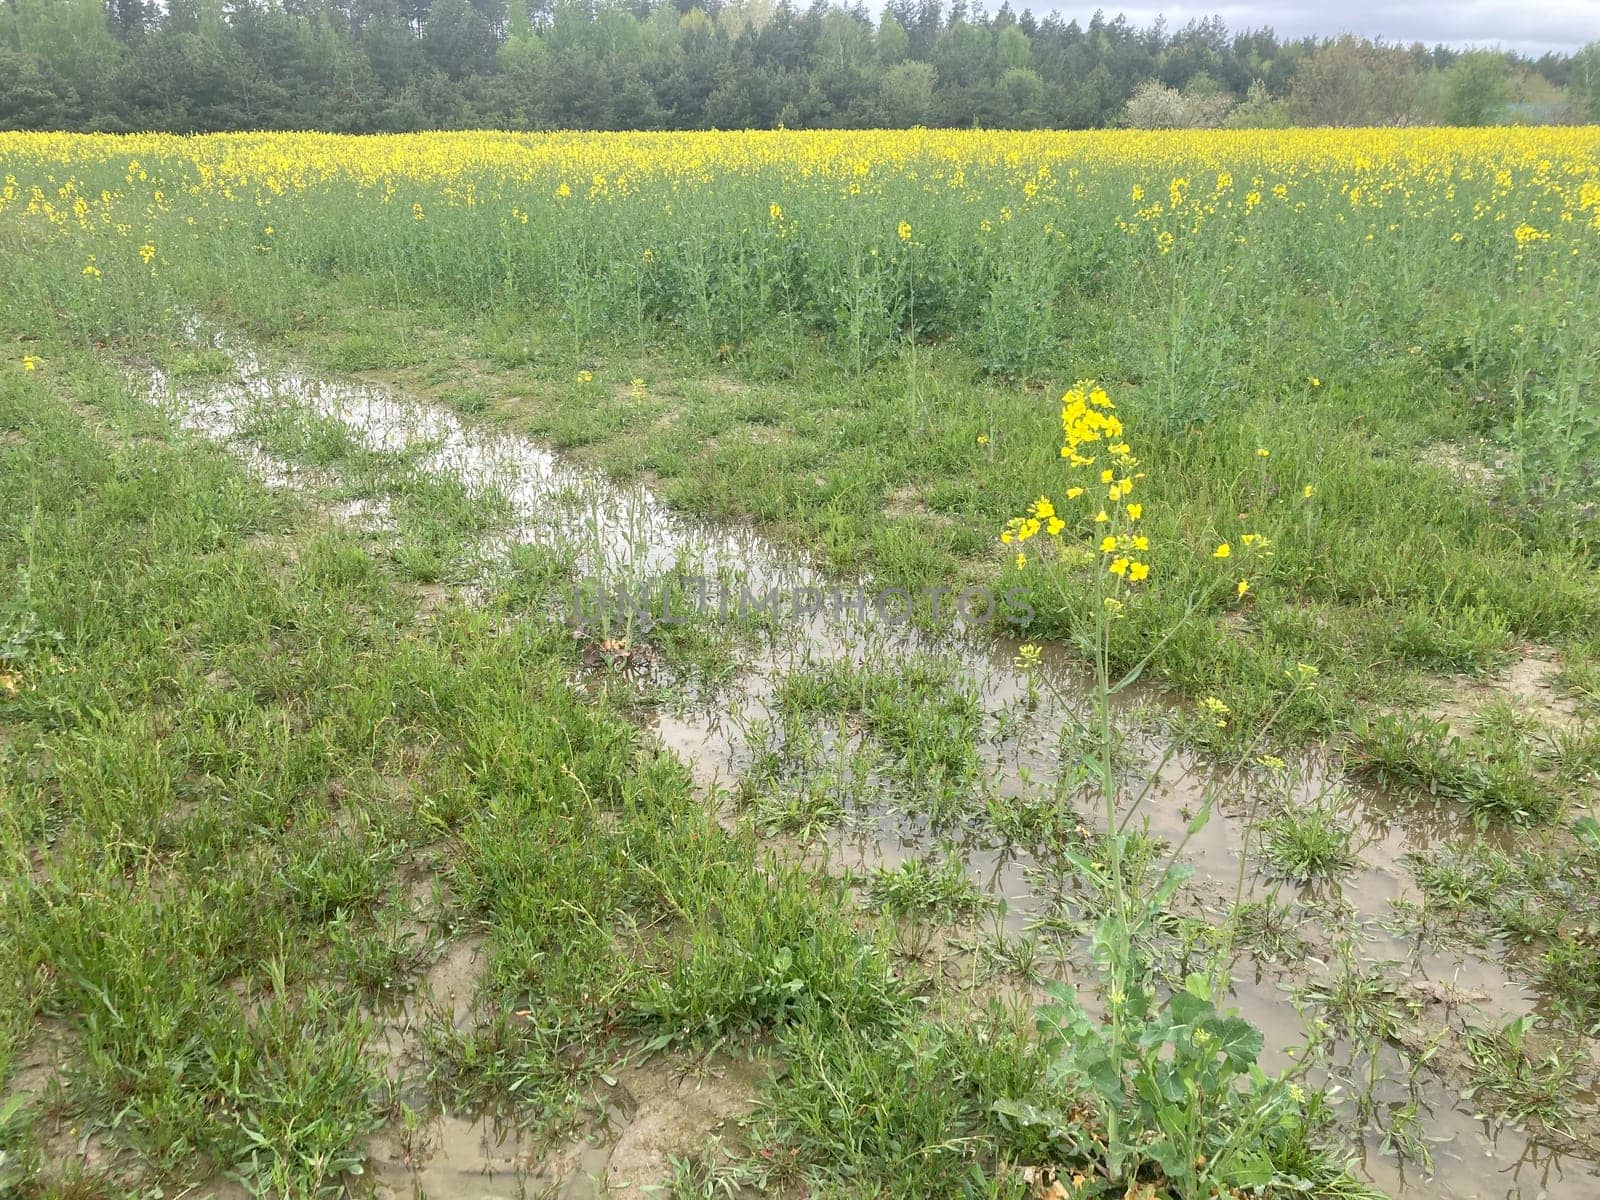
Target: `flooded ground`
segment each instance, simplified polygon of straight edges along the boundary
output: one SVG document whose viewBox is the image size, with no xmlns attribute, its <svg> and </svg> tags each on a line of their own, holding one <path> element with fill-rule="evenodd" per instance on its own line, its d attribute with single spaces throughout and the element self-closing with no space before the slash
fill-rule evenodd
<svg viewBox="0 0 1600 1200">
<path fill-rule="evenodd" d="M 529 1137 L 510 1114 L 470 1117 L 434 1112 L 412 1128 L 390 1130 L 376 1138 L 369 1165 L 380 1196 L 516 1200 L 535 1195 L 577 1200 L 604 1197 L 643 1197 L 658 1193 L 662 1181 L 670 1177 L 673 1159 L 697 1153 L 706 1141 L 729 1135 L 752 1108 L 768 1073 L 763 1061 L 715 1055 L 697 1064 L 693 1074 L 679 1074 L 661 1058 L 624 1069 L 595 1097 L 596 1114 L 579 1129 L 565 1136 Z"/>
<path fill-rule="evenodd" d="M 987 954 L 1028 965 L 1025 975 L 1094 981 L 1084 951 L 1084 882 L 1036 830 L 1077 826 L 1088 840 L 1099 821 L 1073 749 L 1086 712 L 1084 674 L 1075 658 L 1050 646 L 1024 654 L 1021 638 L 995 635 L 982 601 L 883 596 L 870 580 L 833 579 L 748 529 L 689 520 L 640 485 L 615 483 L 524 439 L 472 427 L 449 411 L 374 387 L 334 384 L 216 337 L 233 364 L 230 377 L 183 384 L 153 373 L 150 394 L 190 431 L 231 445 L 274 487 L 304 487 L 307 474 L 276 455 L 260 432 L 275 412 L 339 426 L 367 450 L 394 455 L 503 509 L 464 588 L 482 599 L 497 568 L 522 545 L 559 553 L 579 589 L 546 597 L 548 612 L 592 648 L 594 669 L 629 668 L 663 748 L 681 758 L 729 821 L 746 820 L 858 882 L 864 899 L 902 884 L 935 881 L 952 862 L 980 899 L 954 919 Z M 1311 1033 L 1329 1050 L 1317 1075 L 1338 1093 L 1362 1175 L 1397 1195 L 1576 1200 L 1600 1193 L 1591 1163 L 1488 1115 L 1469 1086 L 1464 1034 L 1550 1011 L 1510 945 L 1488 936 L 1478 946 L 1436 938 L 1423 922 L 1413 856 L 1489 838 L 1448 803 L 1361 787 L 1334 757 L 1316 753 L 1230 773 L 1171 743 L 1163 698 L 1144 688 L 1119 696 L 1120 776 L 1142 800 L 1135 816 L 1157 848 L 1176 845 L 1194 873 L 1175 906 L 1195 930 L 1227 930 L 1247 902 L 1263 927 L 1213 940 L 1231 948 L 1234 1005 L 1265 1032 L 1268 1070 L 1288 1066 Z M 680 1080 L 647 1063 L 596 1096 L 596 1120 L 569 1138 L 528 1144 L 513 1126 L 433 1112 L 415 1128 L 385 1131 L 371 1159 L 378 1182 L 393 1195 L 470 1196 L 634 1194 L 665 1176 L 667 1158 L 747 1111 L 765 1075 L 761 1065 L 729 1059 Z M 1273 814 L 1319 808 L 1352 836 L 1353 861 L 1333 877 L 1297 885 L 1262 858 L 1263 830 Z M 432 999 L 468 1019 L 474 947 L 458 944 L 435 967 Z M 382 504 L 354 494 L 332 506 L 329 518 L 383 529 Z M 1540 693 L 1536 652 L 1509 674 L 1502 693 L 1524 704 Z M 894 715 L 906 707 L 949 723 L 931 742 Z M 1594 1113 L 1592 1054 L 1571 1099 L 1574 1113 Z M 715 656 L 673 654 L 680 629 L 716 643 Z M 1191 835 L 1195 815 L 1209 805 L 1212 818 Z"/>
</svg>

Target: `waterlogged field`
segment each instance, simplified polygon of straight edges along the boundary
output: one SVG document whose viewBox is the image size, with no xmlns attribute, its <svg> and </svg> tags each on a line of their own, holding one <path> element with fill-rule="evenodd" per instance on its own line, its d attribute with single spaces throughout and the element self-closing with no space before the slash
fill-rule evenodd
<svg viewBox="0 0 1600 1200">
<path fill-rule="evenodd" d="M 1599 1189 L 1600 773 L 1600 128 L 1181 134 L 981 133 L 108 137 L 0 134 L 0 247 L 6 278 L 0 424 L 0 1187 L 35 1196 L 222 1194 L 1139 1197 L 1585 1197 Z"/>
</svg>

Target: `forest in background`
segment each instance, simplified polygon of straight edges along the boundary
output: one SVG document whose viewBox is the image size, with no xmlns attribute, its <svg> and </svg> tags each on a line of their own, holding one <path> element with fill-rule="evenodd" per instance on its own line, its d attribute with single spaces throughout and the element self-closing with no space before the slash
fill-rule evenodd
<svg viewBox="0 0 1600 1200">
<path fill-rule="evenodd" d="M 246 129 L 316 129 L 346 132 L 404 132 L 423 128 L 618 129 L 957 127 L 1044 128 L 1543 123 L 1600 120 L 1600 42 L 1571 55 L 1400 45 L 1357 37 L 1281 39 L 1270 29 L 1230 31 L 1219 18 L 1142 28 L 1098 11 L 1087 21 L 929 1 L 891 0 L 877 21 L 866 7 L 817 2 L 803 8 L 783 0 L 588 2 L 565 0 L 171 0 L 3 0 L 0 4 L 0 129 L 199 132 Z"/>
</svg>

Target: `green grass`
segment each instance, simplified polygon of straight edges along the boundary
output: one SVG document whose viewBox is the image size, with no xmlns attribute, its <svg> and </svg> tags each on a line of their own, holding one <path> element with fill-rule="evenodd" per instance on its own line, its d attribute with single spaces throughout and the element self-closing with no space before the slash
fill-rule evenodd
<svg viewBox="0 0 1600 1200">
<path fill-rule="evenodd" d="M 1001 1009 L 985 1013 L 965 1027 L 933 1025 L 887 1040 L 856 1030 L 837 1041 L 806 1023 L 787 1031 L 778 1049 L 789 1066 L 783 1105 L 769 1112 L 765 1133 L 778 1184 L 797 1178 L 815 1181 L 825 1193 L 909 1197 L 935 1195 L 1021 1197 L 1027 1193 L 1018 1172 L 998 1173 L 975 1158 L 971 1150 L 989 1137 L 994 1102 L 1044 1086 L 1049 1061 L 1029 1035 L 1026 1020 Z M 1050 1152 L 1046 1142 L 1030 1131 L 1003 1127 L 1000 1139 L 1009 1160 L 1032 1164 Z"/>
<path fill-rule="evenodd" d="M 1492 723 L 1467 737 L 1452 733 L 1445 723 L 1424 718 L 1388 715 L 1357 723 L 1351 754 L 1352 766 L 1384 783 L 1410 787 L 1454 800 L 1480 819 L 1523 823 L 1548 821 L 1562 810 L 1566 798 L 1562 791 L 1537 771 L 1536 751 L 1528 738 L 1508 723 Z"/>
<path fill-rule="evenodd" d="M 1012 1013 L 945 1027 L 916 998 L 938 982 L 910 974 L 845 885 L 718 823 L 677 762 L 645 751 L 629 685 L 574 686 L 580 646 L 528 599 L 564 572 L 561 555 L 524 549 L 490 575 L 482 607 L 423 600 L 388 548 L 427 530 L 458 557 L 498 520 L 400 456 L 372 456 L 313 419 L 253 424 L 258 443 L 321 472 L 307 495 L 267 492 L 224 450 L 176 436 L 105 360 L 61 345 L 50 373 L 0 380 L 0 500 L 6 512 L 0 566 L 17 581 L 2 612 L 14 695 L 0 701 L 0 775 L 13 799 L 0 822 L 0 855 L 17 866 L 0 893 L 0 1089 L 50 1029 L 59 1038 L 67 1087 L 17 1094 L 0 1108 L 0 1175 L 28 1197 L 191 1185 L 230 1176 L 271 1195 L 332 1195 L 350 1186 L 374 1130 L 414 1126 L 416 1097 L 469 1112 L 488 1105 L 550 1132 L 580 1125 L 606 1075 L 635 1053 L 776 1045 L 791 1072 L 767 1097 L 754 1146 L 678 1165 L 668 1184 L 691 1195 L 736 1179 L 864 1193 L 1018 1195 L 1018 1166 L 1043 1151 L 1035 1135 L 998 1117 L 993 1102 L 1044 1087 L 1040 1054 Z M 933 665 L 912 663 L 895 672 L 795 675 L 782 703 L 798 718 L 858 716 L 890 753 L 937 777 L 953 722 L 971 745 L 976 702 Z M 964 919 L 987 905 L 955 859 L 878 872 L 866 884 L 871 906 L 912 918 Z M 464 1023 L 428 998 L 427 971 L 458 937 L 487 938 Z M 330 526 L 322 505 L 354 488 L 389 505 L 393 529 Z M 405 995 L 423 999 L 399 1066 L 374 1041 L 381 1015 Z M 55 1129 L 71 1125 L 93 1139 L 89 1166 L 64 1168 L 53 1160 Z M 859 1098 L 843 1116 L 823 1112 L 838 1089 Z M 940 1021 L 968 1005 L 956 992 L 939 1000 Z"/>
<path fill-rule="evenodd" d="M 968 809 L 983 783 L 983 766 L 977 748 L 983 713 L 973 689 L 958 678 L 954 662 L 909 660 L 884 669 L 834 662 L 785 674 L 778 682 L 774 698 L 777 715 L 801 742 L 806 723 L 854 720 L 882 751 L 882 780 L 907 807 L 941 821 Z"/>
<path fill-rule="evenodd" d="M 951 857 L 937 863 L 925 858 L 912 859 L 891 868 L 879 867 L 867 878 L 865 887 L 868 903 L 876 909 L 897 916 L 918 916 L 946 921 L 971 917 L 989 905 L 991 899 L 979 891 L 969 877 L 959 857 Z"/>
<path fill-rule="evenodd" d="M 1576 1068 L 1575 1057 L 1567 1048 L 1547 1048 L 1536 1054 L 1528 1036 L 1534 1024 L 1533 1018 L 1522 1018 L 1499 1029 L 1468 1028 L 1465 1041 L 1474 1094 L 1493 1104 L 1518 1123 L 1563 1133 L 1571 1132 L 1571 1095 L 1573 1078 Z"/>
<path fill-rule="evenodd" d="M 1600 880 L 1600 841 L 1591 819 L 1581 819 L 1568 829 L 1552 829 L 1508 847 L 1438 847 L 1416 858 L 1412 869 L 1439 925 L 1474 941 L 1489 933 L 1507 940 L 1532 959 L 1532 974 L 1557 1009 L 1578 1029 L 1594 1030 L 1600 1010 L 1600 928 L 1586 899 Z"/>
<path fill-rule="evenodd" d="M 1262 859 L 1270 872 L 1295 882 L 1335 881 L 1357 868 L 1359 860 L 1352 845 L 1353 833 L 1349 827 L 1347 811 L 1331 803 L 1323 802 L 1305 807 L 1287 807 L 1273 814 L 1262 823 Z"/>
<path fill-rule="evenodd" d="M 9 375 L 0 392 L 5 530 L 0 557 L 15 586 L 3 613 L 18 694 L 4 704 L 5 858 L 16 865 L 0 905 L 7 969 L 0 1075 L 47 1017 L 65 1030 L 74 1080 L 67 1116 L 142 1164 L 150 1183 L 228 1171 L 280 1195 L 335 1189 L 362 1157 L 361 1136 L 390 1116 L 366 1002 L 406 992 L 449 933 L 407 900 L 406 871 L 415 863 L 444 881 L 462 919 L 491 931 L 484 1029 L 515 1007 L 526 1015 L 486 1050 L 436 1027 L 426 1038 L 451 1095 L 485 1100 L 513 1087 L 531 1111 L 570 1108 L 570 1046 L 595 1065 L 626 1050 L 618 1035 L 698 1039 L 780 1026 L 798 1017 L 870 1027 L 906 1019 L 903 996 L 877 944 L 857 933 L 843 896 L 717 826 L 674 762 L 645 756 L 624 708 L 573 690 L 574 643 L 538 617 L 510 622 L 449 605 L 419 635 L 407 586 L 356 532 L 321 526 L 305 506 L 254 485 L 223 452 L 172 438 L 103 366 L 67 352 L 74 408 L 33 380 Z M 398 466 L 384 481 L 407 536 L 410 504 L 463 545 L 457 501 Z"/>
<path fill-rule="evenodd" d="M 829 742 L 806 725 L 792 724 L 780 727 L 766 721 L 753 723 L 744 733 L 753 750 L 751 766 L 740 777 L 737 799 L 755 824 L 769 832 L 789 834 L 803 841 L 843 822 L 853 810 L 863 809 L 879 797 L 880 761 L 870 746 L 853 747 L 848 729 L 842 729 Z"/>
<path fill-rule="evenodd" d="M 1404 350 L 1359 363 L 1350 377 L 1313 390 L 1276 372 L 1211 413 L 1203 428 L 1162 424 L 1135 386 L 1109 381 L 1150 475 L 1143 497 L 1161 585 L 1130 607 L 1112 649 L 1125 666 L 1159 644 L 1150 673 L 1191 697 L 1221 696 L 1236 715 L 1214 744 L 1245 736 L 1271 716 L 1283 741 L 1349 736 L 1372 708 L 1414 706 L 1428 695 L 1430 673 L 1490 673 L 1528 640 L 1556 646 L 1574 679 L 1595 662 L 1586 631 L 1600 616 L 1600 587 L 1589 555 L 1564 526 L 1463 481 L 1429 449 L 1481 417 L 1467 392 Z M 380 319 L 401 331 L 381 373 L 450 403 L 466 367 L 477 412 L 621 475 L 647 477 L 675 506 L 716 519 L 750 520 L 847 575 L 863 571 L 886 587 L 1027 587 L 1035 605 L 1032 636 L 1076 640 L 1092 615 L 1055 597 L 1084 591 L 1065 565 L 1061 584 L 1005 567 L 997 532 L 1031 495 L 1060 492 L 1054 391 L 1021 390 L 987 379 L 958 349 L 933 345 L 859 379 L 819 352 L 779 366 L 754 349 L 731 364 L 707 362 L 674 345 L 615 344 L 594 354 L 602 370 L 593 384 L 576 384 L 559 354 L 501 365 L 492 353 L 492 325 L 441 307 L 387 305 L 356 280 L 333 284 L 284 271 L 275 282 L 302 316 L 265 329 L 317 363 L 337 365 L 327 349 L 348 323 Z M 1209 549 L 1247 529 L 1268 537 L 1272 556 L 1215 564 Z M 1289 342 L 1306 361 L 1326 361 L 1318 312 L 1296 316 Z M 1486 812 L 1539 816 L 1542 805 L 1501 789 L 1483 802 Z M 247 297 L 220 297 L 233 321 L 263 328 Z M 1166 638 L 1197 588 L 1213 595 L 1174 637 Z M 1301 661 L 1318 667 L 1317 687 L 1296 692 L 1290 671 Z M 1235 603 L 1230 586 L 1241 571 L 1251 577 L 1251 597 Z M 1426 392 L 1428 404 L 1395 405 L 1390 396 Z M 642 401 L 626 393 L 632 376 L 649 381 Z"/>
</svg>

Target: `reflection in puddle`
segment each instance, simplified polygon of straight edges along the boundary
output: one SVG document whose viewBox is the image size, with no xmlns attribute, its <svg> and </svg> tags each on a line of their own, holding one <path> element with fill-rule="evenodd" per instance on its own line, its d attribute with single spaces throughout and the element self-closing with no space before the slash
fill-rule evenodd
<svg viewBox="0 0 1600 1200">
<path fill-rule="evenodd" d="M 1235 966 L 1235 1004 L 1265 1032 L 1271 1068 L 1290 1061 L 1274 1051 L 1304 1042 L 1305 1021 L 1287 996 L 1286 984 L 1331 975 L 1327 947 L 1344 940 L 1346 960 L 1379 965 L 1398 1004 L 1452 1036 L 1468 1023 L 1493 1027 L 1535 1009 L 1538 999 L 1502 966 L 1502 947 L 1445 952 L 1389 930 L 1394 905 L 1419 901 L 1406 856 L 1477 837 L 1469 823 L 1447 807 L 1350 787 L 1335 762 L 1310 754 L 1281 771 L 1230 777 L 1163 742 L 1156 721 L 1140 719 L 1155 697 L 1124 697 L 1126 772 L 1154 780 L 1141 814 L 1152 837 L 1177 845 L 1209 794 L 1216 811 L 1183 851 L 1195 870 L 1186 901 L 1198 917 L 1221 920 L 1238 896 L 1287 904 L 1292 933 L 1307 942 L 1309 957 L 1285 969 L 1243 952 Z M 721 594 L 835 595 L 841 585 L 746 528 L 697 522 L 668 507 L 647 489 L 591 473 L 524 439 L 469 427 L 443 408 L 412 402 L 375 387 L 338 385 L 269 365 L 252 353 L 223 343 L 238 374 L 224 385 L 175 389 L 157 372 L 151 392 L 187 429 L 234 446 L 275 487 L 305 486 L 308 476 L 241 436 L 262 410 L 289 409 L 338 424 L 367 450 L 408 455 L 415 469 L 503 503 L 509 514 L 481 548 L 488 563 L 519 543 L 555 548 L 575 562 L 575 574 L 605 592 L 673 578 L 714 581 Z M 891 671 L 928 662 L 950 669 L 951 692 L 971 695 L 977 708 L 975 793 L 1017 809 L 1066 814 L 1080 798 L 1064 769 L 1063 728 L 1082 719 L 1083 678 L 1072 661 L 1050 646 L 1028 670 L 1017 666 L 1019 641 L 964 626 L 955 610 L 938 630 L 880 618 L 868 605 L 830 603 L 741 629 L 738 671 L 687 702 L 665 703 L 655 719 L 656 733 L 709 793 L 753 778 L 759 753 L 783 754 L 798 729 L 846 761 L 873 740 L 855 713 L 831 713 L 808 726 L 782 710 L 783 682 L 817 671 Z M 972 883 L 1005 902 L 999 930 L 1007 936 L 1053 940 L 1065 958 L 1078 946 L 1071 868 L 1009 845 L 980 811 L 930 813 L 923 787 L 868 771 L 857 803 L 828 834 L 829 863 L 864 873 L 933 853 L 960 853 Z M 1600 1186 L 1584 1165 L 1543 1156 L 1524 1135 L 1503 1128 L 1492 1142 L 1455 1083 L 1424 1069 L 1413 1092 L 1400 1085 L 1410 1069 L 1392 1046 L 1363 1046 L 1358 1036 L 1347 1045 L 1363 1074 L 1382 1066 L 1370 1099 L 1380 1107 L 1422 1094 L 1421 1133 L 1431 1146 L 1436 1173 L 1421 1181 L 1403 1172 L 1373 1132 L 1362 1158 L 1369 1179 L 1395 1192 L 1466 1197 L 1590 1197 Z M 488 1123 L 438 1116 L 432 1128 L 437 1147 L 423 1159 L 390 1159 L 378 1172 L 389 1186 L 440 1196 L 514 1196 L 556 1187 L 574 1197 L 610 1167 L 614 1134 L 575 1145 L 530 1147 Z M 1341 879 L 1298 890 L 1275 882 L 1241 861 L 1242 842 L 1253 813 L 1266 802 L 1296 807 L 1334 802 L 1353 836 L 1359 864 Z M 350 511 L 368 520 L 387 511 L 360 499 Z"/>
</svg>

